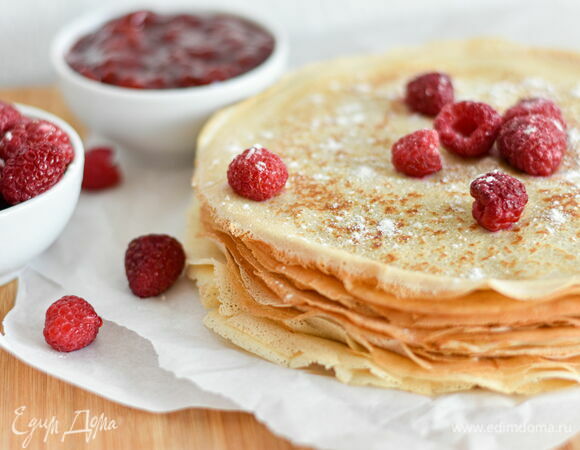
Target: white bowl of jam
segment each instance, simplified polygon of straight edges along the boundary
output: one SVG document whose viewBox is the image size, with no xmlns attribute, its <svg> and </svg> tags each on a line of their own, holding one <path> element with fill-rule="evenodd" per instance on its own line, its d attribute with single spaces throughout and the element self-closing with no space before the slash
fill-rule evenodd
<svg viewBox="0 0 580 450">
<path fill-rule="evenodd" d="M 157 161 L 179 161 L 192 156 L 198 131 L 210 114 L 223 107 L 259 92 L 275 81 L 283 72 L 286 66 L 288 50 L 286 38 L 280 28 L 264 19 L 237 13 L 213 10 L 175 11 L 139 11 L 124 13 L 117 10 L 91 14 L 74 21 L 63 28 L 52 42 L 51 58 L 58 77 L 60 89 L 73 112 L 96 134 L 119 144 L 123 149 L 152 158 Z"/>
</svg>

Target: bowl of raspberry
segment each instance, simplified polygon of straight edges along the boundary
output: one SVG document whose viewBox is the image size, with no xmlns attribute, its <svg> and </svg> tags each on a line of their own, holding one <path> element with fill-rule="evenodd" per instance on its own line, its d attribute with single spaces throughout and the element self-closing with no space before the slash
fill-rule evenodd
<svg viewBox="0 0 580 450">
<path fill-rule="evenodd" d="M 60 88 L 72 111 L 95 133 L 116 143 L 123 148 L 155 162 L 180 162 L 192 158 L 199 129 L 212 113 L 225 106 L 257 93 L 273 83 L 284 71 L 287 59 L 287 41 L 281 29 L 267 20 L 251 15 L 215 10 L 200 10 L 186 11 L 158 6 L 156 11 L 106 11 L 82 17 L 62 28 L 52 43 L 51 60 L 57 74 Z"/>
<path fill-rule="evenodd" d="M 47 249 L 59 236 L 68 222 L 78 201 L 83 176 L 84 152 L 82 141 L 72 127 L 59 118 L 45 111 L 29 106 L 0 102 L 0 286 L 14 279 L 26 264 Z"/>
</svg>

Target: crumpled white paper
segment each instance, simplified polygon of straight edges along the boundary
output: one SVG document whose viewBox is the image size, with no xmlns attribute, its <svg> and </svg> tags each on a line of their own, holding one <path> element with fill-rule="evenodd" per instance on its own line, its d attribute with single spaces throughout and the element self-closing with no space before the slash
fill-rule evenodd
<svg viewBox="0 0 580 450">
<path fill-rule="evenodd" d="M 460 393 L 431 398 L 399 391 L 346 386 L 333 379 L 274 365 L 233 347 L 205 329 L 201 323 L 204 313 L 193 284 L 184 278 L 161 298 L 140 300 L 128 291 L 122 259 L 129 240 L 145 233 L 168 233 L 183 238 L 185 216 L 191 197 L 191 167 L 175 169 L 148 168 L 129 160 L 122 160 L 126 180 L 118 189 L 97 194 L 82 194 L 78 208 L 61 238 L 22 275 L 16 306 L 4 320 L 5 336 L 0 336 L 0 345 L 30 365 L 115 401 L 150 411 L 168 411 L 188 407 L 248 410 L 277 433 L 297 443 L 335 449 L 374 449 L 398 447 L 408 449 L 505 449 L 512 448 L 547 449 L 560 444 L 580 431 L 580 387 L 524 399 L 485 392 Z M 529 35 L 530 42 L 567 45 L 580 41 L 579 27 L 565 27 L 564 34 L 558 21 L 578 17 L 580 5 L 562 1 L 561 10 L 533 7 L 543 4 L 530 1 L 525 2 L 478 4 L 471 12 L 458 7 L 438 10 L 431 1 L 429 13 L 395 8 L 380 20 L 369 15 L 369 24 L 357 23 L 357 33 L 347 29 L 324 30 L 322 18 L 317 28 L 310 27 L 292 36 L 293 64 L 343 53 L 378 49 L 435 38 L 469 36 L 475 31 L 521 39 Z M 66 294 L 81 295 L 90 301 L 105 321 L 97 340 L 85 350 L 65 355 L 52 351 L 44 342 L 42 335 L 44 312 L 51 302 Z"/>
</svg>

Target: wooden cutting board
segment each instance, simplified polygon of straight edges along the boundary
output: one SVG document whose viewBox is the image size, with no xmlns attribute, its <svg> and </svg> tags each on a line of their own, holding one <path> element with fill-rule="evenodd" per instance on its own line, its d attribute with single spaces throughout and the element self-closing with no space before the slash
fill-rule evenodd
<svg viewBox="0 0 580 450">
<path fill-rule="evenodd" d="M 256 420 L 251 414 L 194 409 L 165 414 L 152 414 L 119 405 L 49 376 L 24 364 L 0 349 L 0 449 L 36 448 L 63 449 L 196 449 L 261 450 L 299 449 L 287 441 L 275 436 Z M 68 111 L 56 89 L 52 87 L 9 90 L 0 90 L 0 100 L 24 103 L 50 111 L 66 120 L 82 134 L 83 130 Z M 17 282 L 0 287 L 0 333 L 2 320 L 12 307 L 17 290 Z M 88 413 L 99 431 L 93 433 L 64 434 L 70 429 L 81 430 Z M 580 450 L 580 436 L 563 446 L 559 450 Z M 34 429 L 34 418 L 42 427 Z"/>
</svg>

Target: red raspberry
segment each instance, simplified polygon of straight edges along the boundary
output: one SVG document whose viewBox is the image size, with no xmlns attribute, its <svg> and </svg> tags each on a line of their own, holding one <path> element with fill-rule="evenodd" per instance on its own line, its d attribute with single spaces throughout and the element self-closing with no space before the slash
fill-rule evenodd
<svg viewBox="0 0 580 450">
<path fill-rule="evenodd" d="M 13 106 L 7 103 L 0 101 L 0 134 L 4 133 L 15 125 L 20 121 L 22 117 L 18 110 Z"/>
<path fill-rule="evenodd" d="M 405 103 L 413 111 L 429 116 L 436 116 L 445 105 L 454 101 L 454 91 L 452 82 L 449 76 L 443 73 L 433 72 L 420 75 L 408 82 L 406 89 Z"/>
<path fill-rule="evenodd" d="M 417 177 L 422 177 L 439 171 L 442 167 L 441 157 L 439 151 L 439 139 L 437 131 L 424 129 L 416 131 L 401 138 L 392 146 L 392 162 L 396 170 L 410 176 Z"/>
<path fill-rule="evenodd" d="M 53 123 L 43 120 L 36 120 L 24 119 L 8 131 L 0 141 L 0 158 L 9 159 L 33 146 L 44 143 L 48 143 L 54 145 L 64 154 L 67 165 L 73 160 L 74 154 L 73 148 L 68 135 Z"/>
<path fill-rule="evenodd" d="M 85 159 L 84 172 L 82 186 L 83 190 L 101 190 L 113 187 L 117 185 L 121 182 L 121 173 L 119 167 L 114 159 L 114 153 L 112 149 L 107 147 L 99 147 L 89 150 L 85 155 Z"/>
<path fill-rule="evenodd" d="M 486 154 L 492 147 L 502 122 L 501 116 L 491 107 L 484 103 L 469 101 L 463 101 L 457 103 L 449 104 L 442 108 L 435 120 L 434 127 L 438 131 L 442 145 L 448 150 L 461 156 L 472 157 Z"/>
<path fill-rule="evenodd" d="M 22 149 L 22 145 L 23 138 L 20 137 L 21 131 L 19 130 L 24 129 L 25 124 L 31 120 L 23 116 L 22 116 L 20 120 L 14 125 L 8 129 L 6 131 L 0 140 L 0 158 L 7 160 L 18 154 Z M 13 141 L 13 136 L 16 138 Z"/>
<path fill-rule="evenodd" d="M 139 237 L 130 242 L 125 255 L 125 268 L 130 288 L 135 295 L 142 298 L 156 296 L 170 288 L 178 278 L 183 270 L 185 263 L 185 255 L 182 245 L 171 236 L 151 234 Z"/>
<path fill-rule="evenodd" d="M 229 184 L 236 193 L 241 196 L 256 201 L 263 201 L 275 196 L 282 190 L 286 183 L 288 176 L 287 168 L 279 156 L 257 145 L 246 150 L 242 153 L 234 158 L 228 167 L 227 176 Z"/>
<path fill-rule="evenodd" d="M 66 169 L 67 164 L 61 151 L 55 146 L 48 144 L 40 144 L 8 160 L 2 172 L 0 191 L 6 201 L 13 205 L 30 199 L 48 190 L 60 180 Z"/>
<path fill-rule="evenodd" d="M 102 320 L 88 302 L 81 298 L 76 296 L 65 296 L 52 304 L 46 312 L 44 335 L 46 342 L 54 349 L 61 352 L 69 352 L 81 349 L 87 346 L 93 342 L 97 336 L 99 329 L 102 325 Z"/>
<path fill-rule="evenodd" d="M 0 192 L 0 211 L 1 211 L 11 206 L 6 202 Z M 1 184 L 1 172 L 0 174 L 0 186 Z"/>
<path fill-rule="evenodd" d="M 543 115 L 527 115 L 514 117 L 502 126 L 497 141 L 497 147 L 501 155 L 514 167 L 528 174 L 533 175 L 547 176 L 555 172 L 560 164 L 567 146 L 567 136 L 557 120 Z"/>
<path fill-rule="evenodd" d="M 534 115 L 538 114 L 555 119 L 562 125 L 562 129 L 566 130 L 566 123 L 564 119 L 560 108 L 551 100 L 543 98 L 528 98 L 521 100 L 515 105 L 508 109 L 503 116 L 503 123 L 507 123 L 511 118 L 519 116 Z"/>
<path fill-rule="evenodd" d="M 528 198 L 524 184 L 515 178 L 499 171 L 494 171 L 478 177 L 471 183 L 470 190 L 471 196 L 475 198 L 472 208 L 472 214 L 476 221 L 483 227 L 490 231 L 496 231 L 510 228 L 512 224 L 518 221 L 528 200 Z"/>
</svg>

